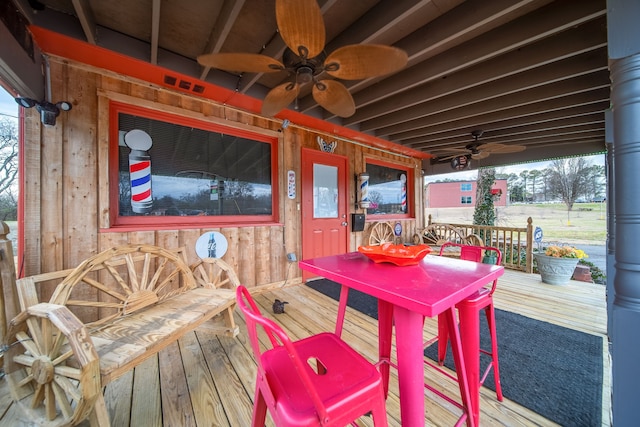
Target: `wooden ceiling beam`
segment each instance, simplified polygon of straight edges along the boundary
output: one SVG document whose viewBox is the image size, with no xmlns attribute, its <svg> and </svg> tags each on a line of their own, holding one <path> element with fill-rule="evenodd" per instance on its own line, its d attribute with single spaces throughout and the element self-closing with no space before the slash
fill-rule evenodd
<svg viewBox="0 0 640 427">
<path fill-rule="evenodd" d="M 152 4 L 151 23 L 151 31 L 150 62 L 155 65 L 157 65 L 158 57 L 159 42 L 160 24 L 161 0 L 153 0 Z"/>
<path fill-rule="evenodd" d="M 416 66 L 408 68 L 386 79 L 383 84 L 376 85 L 368 90 L 358 92 L 358 82 L 348 86 L 355 92 L 354 99 L 359 108 L 428 82 L 439 79 L 463 69 L 483 62 L 534 43 L 546 38 L 604 16 L 606 12 L 601 1 L 591 0 L 584 2 L 573 0 L 561 3 L 562 13 L 558 12 L 558 5 L 553 4 L 539 9 L 529 14 L 475 38 L 466 43 L 446 51 Z"/>
<path fill-rule="evenodd" d="M 595 90 L 609 88 L 609 73 L 605 69 L 596 72 L 563 81 L 558 81 L 538 87 L 528 89 L 518 93 L 505 95 L 483 102 L 477 102 L 473 104 L 462 106 L 458 109 L 454 108 L 440 112 L 436 110 L 433 114 L 408 122 L 377 129 L 375 134 L 382 135 L 388 135 L 414 127 L 424 127 L 440 123 L 468 118 L 495 112 L 500 112 L 532 104 L 545 102 L 571 95 L 589 92 Z"/>
<path fill-rule="evenodd" d="M 599 109 L 568 117 L 552 117 L 547 120 L 531 122 L 521 121 L 516 126 L 498 127 L 481 127 L 475 128 L 484 131 L 482 138 L 485 143 L 487 138 L 492 138 L 506 135 L 527 134 L 544 130 L 565 128 L 582 124 L 601 123 L 604 119 L 604 109 Z M 464 143 L 468 144 L 471 132 L 466 129 L 455 130 L 445 133 L 435 135 L 427 135 L 402 141 L 400 142 L 404 145 L 409 146 L 417 145 L 427 141 L 434 144 L 447 145 Z"/>
<path fill-rule="evenodd" d="M 500 80 L 502 88 L 504 80 L 511 80 L 507 84 L 520 86 L 522 80 L 517 76 L 522 73 L 564 60 L 569 61 L 572 56 L 579 56 L 591 51 L 598 50 L 606 53 L 606 27 L 595 22 L 586 29 L 580 28 L 572 30 L 558 36 L 545 39 L 540 42 L 497 57 L 490 61 L 467 68 L 440 79 L 387 98 L 382 102 L 377 103 L 364 107 L 359 107 L 355 114 L 344 121 L 349 125 L 370 120 L 396 112 L 403 114 L 405 109 L 411 107 L 470 88 L 491 83 Z"/>
<path fill-rule="evenodd" d="M 546 143 L 551 143 L 561 141 L 573 141 L 588 138 L 593 138 L 597 135 L 604 134 L 604 117 L 601 123 L 594 123 L 569 127 L 560 129 L 551 129 L 528 135 L 515 135 L 492 138 L 483 136 L 479 141 L 481 143 L 498 143 L 508 145 L 524 145 Z M 457 144 L 445 145 L 433 144 L 427 141 L 414 148 L 428 150 L 431 154 L 442 156 L 456 153 L 448 150 L 463 148 L 473 141 L 470 134 L 466 141 L 462 142 L 462 145 Z"/>
<path fill-rule="evenodd" d="M 551 83 L 567 80 L 583 75 L 587 75 L 600 71 L 607 71 L 606 61 L 602 61 L 602 55 L 606 55 L 606 47 L 574 58 L 565 59 L 557 62 L 503 78 L 499 83 L 491 82 L 465 90 L 456 92 L 439 98 L 424 97 L 430 101 L 414 105 L 410 108 L 403 109 L 380 117 L 360 123 L 360 130 L 365 131 L 378 131 L 384 128 L 424 117 L 450 109 L 457 109 L 471 104 L 484 102 L 507 95 L 512 95 L 517 99 L 517 94 L 534 88 L 547 86 Z M 379 134 L 389 135 L 388 133 L 379 131 Z M 437 92 L 437 86 L 432 92 Z M 413 97 L 413 93 L 406 95 Z"/>
<path fill-rule="evenodd" d="M 93 12 L 88 0 L 72 0 L 72 2 L 75 12 L 83 30 L 87 41 L 91 44 L 95 45 L 97 44 L 96 29 L 96 24 Z"/>
<path fill-rule="evenodd" d="M 241 9 L 244 6 L 245 0 L 224 0 L 222 8 L 217 20 L 212 27 L 211 33 L 209 37 L 209 42 L 203 54 L 217 53 L 221 51 L 221 49 L 236 21 Z M 211 68 L 205 66 L 202 70 L 200 77 L 201 80 L 205 80 Z"/>
<path fill-rule="evenodd" d="M 455 129 L 466 129 L 467 133 L 474 129 L 480 128 L 485 129 L 494 126 L 503 126 L 516 125 L 524 121 L 543 121 L 550 117 L 554 118 L 560 115 L 567 115 L 582 114 L 582 111 L 594 111 L 606 109 L 610 103 L 609 98 L 610 89 L 602 88 L 592 91 L 579 93 L 534 103 L 523 105 L 505 110 L 494 111 L 462 119 L 451 118 L 451 120 L 442 121 L 421 127 L 412 127 L 407 131 L 389 135 L 390 139 L 397 141 L 405 141 L 411 138 L 448 132 Z"/>
</svg>

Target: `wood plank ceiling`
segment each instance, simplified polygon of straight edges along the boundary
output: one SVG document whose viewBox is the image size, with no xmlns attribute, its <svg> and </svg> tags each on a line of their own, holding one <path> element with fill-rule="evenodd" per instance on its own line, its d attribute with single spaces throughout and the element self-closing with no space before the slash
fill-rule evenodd
<svg viewBox="0 0 640 427">
<path fill-rule="evenodd" d="M 479 142 L 525 145 L 526 151 L 509 154 L 493 154 L 476 162 L 475 166 L 496 165 L 568 155 L 601 152 L 605 147 L 604 111 L 609 107 L 610 84 L 607 55 L 606 0 L 319 0 L 326 27 L 326 53 L 348 44 L 373 43 L 392 45 L 404 49 L 409 55 L 408 67 L 394 74 L 368 80 L 345 82 L 356 102 L 356 114 L 344 119 L 331 116 L 313 101 L 308 87 L 303 88 L 296 105 L 300 111 L 440 157 L 464 152 L 465 146 L 473 141 L 471 131 L 478 129 L 484 130 Z M 205 53 L 228 52 L 259 53 L 281 59 L 285 46 L 277 31 L 274 0 L 109 0 L 15 0 L 31 23 L 212 83 L 262 99 L 269 89 L 286 80 L 286 73 L 252 74 L 235 74 L 199 66 L 196 57 Z M 449 170 L 448 162 L 435 165 L 434 170 Z"/>
</svg>

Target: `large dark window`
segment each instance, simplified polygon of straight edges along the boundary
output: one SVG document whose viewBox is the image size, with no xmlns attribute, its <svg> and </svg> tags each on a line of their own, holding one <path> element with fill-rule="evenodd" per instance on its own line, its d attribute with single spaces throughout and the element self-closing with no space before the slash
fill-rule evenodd
<svg viewBox="0 0 640 427">
<path fill-rule="evenodd" d="M 114 104 L 113 118 L 117 121 L 117 145 L 118 217 L 116 222 L 120 224 L 134 224 L 164 222 L 208 222 L 212 223 L 273 221 L 276 203 L 274 192 L 275 176 L 273 162 L 275 158 L 276 139 L 194 120 L 179 118 L 126 106 Z"/>
<path fill-rule="evenodd" d="M 411 170 L 400 166 L 371 160 L 367 160 L 366 171 L 369 175 L 368 197 L 371 203 L 367 213 L 370 215 L 380 215 L 407 216 L 411 213 L 410 198 L 410 189 L 412 181 L 412 177 Z"/>
</svg>

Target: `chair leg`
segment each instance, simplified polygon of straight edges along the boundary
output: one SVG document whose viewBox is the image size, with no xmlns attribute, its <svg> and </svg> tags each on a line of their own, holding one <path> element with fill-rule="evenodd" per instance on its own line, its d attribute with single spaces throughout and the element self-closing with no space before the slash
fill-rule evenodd
<svg viewBox="0 0 640 427">
<path fill-rule="evenodd" d="M 445 361 L 448 342 L 448 331 L 445 320 L 444 315 L 440 314 L 438 317 L 438 361 L 439 365 L 443 366 Z"/>
<path fill-rule="evenodd" d="M 485 307 L 485 312 L 491 336 L 491 347 L 492 345 L 491 353 L 495 387 L 498 401 L 503 401 L 503 396 L 501 386 L 499 370 L 499 363 L 498 352 L 497 335 L 495 323 L 495 311 L 492 303 Z"/>
<path fill-rule="evenodd" d="M 374 427 L 387 427 L 388 425 L 387 416 L 386 411 L 385 400 L 381 398 L 381 399 L 375 401 L 371 412 L 373 417 Z"/>
<path fill-rule="evenodd" d="M 265 425 L 267 409 L 267 405 L 263 395 L 259 387 L 259 381 L 256 385 L 256 389 L 254 398 L 254 402 L 252 418 L 252 427 L 264 427 Z"/>
</svg>

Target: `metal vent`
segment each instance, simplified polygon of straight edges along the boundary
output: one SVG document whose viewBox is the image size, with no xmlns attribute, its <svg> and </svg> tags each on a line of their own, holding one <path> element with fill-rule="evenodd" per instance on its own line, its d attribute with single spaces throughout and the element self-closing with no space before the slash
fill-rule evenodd
<svg viewBox="0 0 640 427">
<path fill-rule="evenodd" d="M 165 75 L 163 80 L 166 85 L 174 87 L 184 91 L 196 93 L 201 94 L 205 92 L 205 86 L 197 83 L 174 76 L 170 75 Z"/>
</svg>

